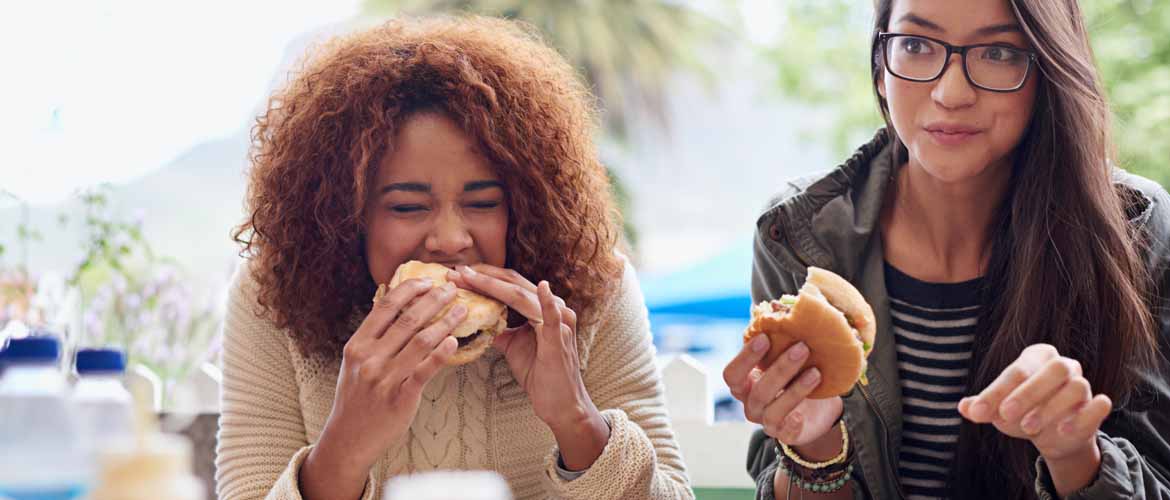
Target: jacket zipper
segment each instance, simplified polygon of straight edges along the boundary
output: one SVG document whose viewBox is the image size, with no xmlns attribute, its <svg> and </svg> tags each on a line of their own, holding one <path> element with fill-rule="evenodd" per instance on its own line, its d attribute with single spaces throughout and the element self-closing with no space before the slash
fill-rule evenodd
<svg viewBox="0 0 1170 500">
<path fill-rule="evenodd" d="M 889 451 L 890 445 L 889 429 L 876 404 L 871 398 L 867 390 L 862 385 L 858 384 L 856 388 L 860 390 L 863 397 L 873 410 L 878 419 L 883 431 L 884 448 Z M 893 460 L 887 454 L 885 460 L 888 471 L 893 479 L 898 498 L 905 499 L 905 494 L 893 464 Z M 872 499 L 872 492 L 869 492 Z"/>
</svg>

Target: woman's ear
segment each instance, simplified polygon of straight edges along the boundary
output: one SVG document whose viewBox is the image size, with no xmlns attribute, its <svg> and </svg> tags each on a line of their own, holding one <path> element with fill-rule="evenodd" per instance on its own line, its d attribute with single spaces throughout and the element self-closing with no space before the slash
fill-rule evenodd
<svg viewBox="0 0 1170 500">
<path fill-rule="evenodd" d="M 882 99 L 888 99 L 886 93 L 885 77 L 885 73 L 884 69 L 879 69 L 879 76 L 877 80 L 877 90 Z"/>
</svg>

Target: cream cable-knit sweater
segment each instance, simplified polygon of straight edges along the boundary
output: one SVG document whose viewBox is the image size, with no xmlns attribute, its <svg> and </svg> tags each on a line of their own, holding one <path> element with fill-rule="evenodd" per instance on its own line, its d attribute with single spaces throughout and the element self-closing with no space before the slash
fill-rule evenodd
<svg viewBox="0 0 1170 500">
<path fill-rule="evenodd" d="M 501 354 L 491 349 L 477 361 L 461 367 L 445 369 L 426 386 L 418 413 L 407 435 L 387 451 L 370 472 L 362 500 L 380 499 L 383 483 L 393 475 L 437 469 L 489 469 L 503 474 L 517 499 L 552 498 L 601 500 L 694 498 L 666 411 L 660 375 L 655 365 L 646 310 L 634 272 L 627 263 L 621 282 L 596 327 L 579 330 L 578 343 L 584 382 L 590 395 L 611 427 L 611 437 L 601 456 L 582 476 L 568 482 L 556 474 L 556 447 L 551 431 L 535 415 L 525 392 L 516 382 Z M 341 359 L 324 363 L 303 357 L 286 334 L 255 313 L 256 284 L 243 264 L 232 284 L 224 330 L 222 406 L 216 460 L 217 493 L 220 500 L 301 500 L 298 488 L 298 469 L 321 433 L 332 406 Z"/>
</svg>

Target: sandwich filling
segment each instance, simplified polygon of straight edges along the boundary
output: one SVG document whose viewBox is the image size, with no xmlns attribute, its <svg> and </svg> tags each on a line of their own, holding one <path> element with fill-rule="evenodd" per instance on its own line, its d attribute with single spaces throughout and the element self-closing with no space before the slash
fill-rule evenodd
<svg viewBox="0 0 1170 500">
<path fill-rule="evenodd" d="M 479 330 L 468 336 L 464 337 L 458 337 L 457 340 L 458 344 L 458 348 L 462 348 L 470 344 L 476 340 L 483 332 L 483 330 Z"/>
</svg>

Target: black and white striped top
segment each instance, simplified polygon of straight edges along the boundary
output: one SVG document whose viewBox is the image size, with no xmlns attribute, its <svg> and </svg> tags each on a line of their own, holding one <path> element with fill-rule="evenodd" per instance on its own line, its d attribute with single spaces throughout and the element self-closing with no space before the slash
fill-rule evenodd
<svg viewBox="0 0 1170 500">
<path fill-rule="evenodd" d="M 947 483 L 958 437 L 961 419 L 956 406 L 966 390 L 968 367 L 980 305 L 979 297 L 982 280 L 942 284 L 919 281 L 886 264 L 885 274 L 903 398 L 903 432 L 898 464 L 899 478 L 909 499 L 943 498 L 947 496 Z"/>
</svg>

